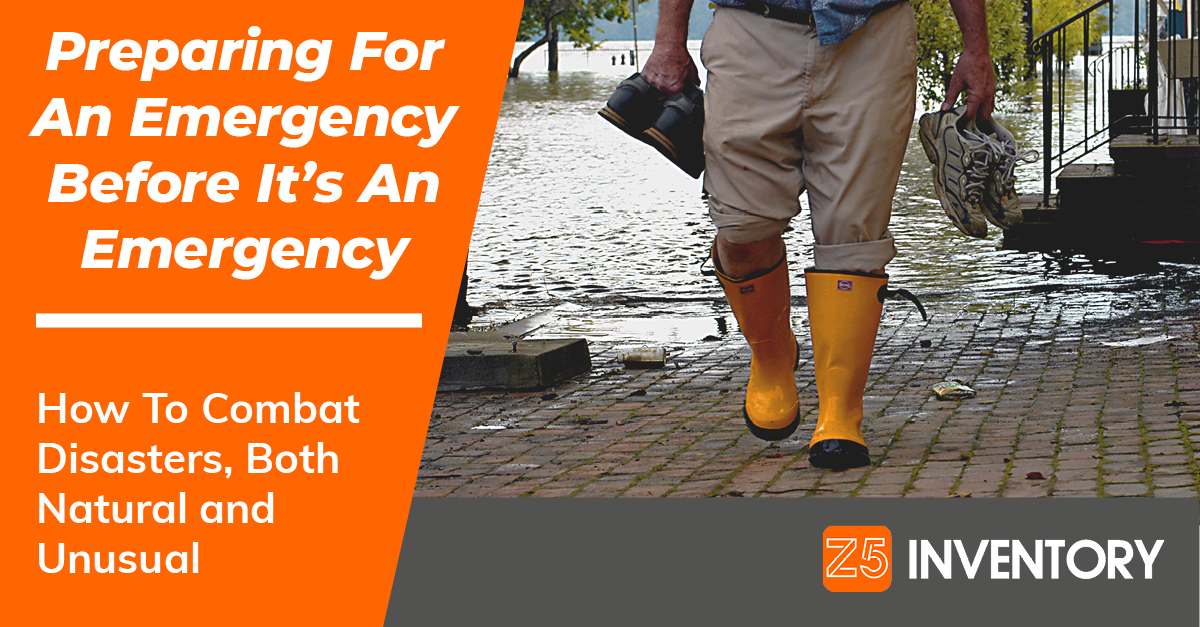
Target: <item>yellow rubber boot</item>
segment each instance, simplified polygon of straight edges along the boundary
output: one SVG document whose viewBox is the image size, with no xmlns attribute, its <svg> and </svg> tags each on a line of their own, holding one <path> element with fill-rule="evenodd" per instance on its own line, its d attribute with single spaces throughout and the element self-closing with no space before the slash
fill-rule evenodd
<svg viewBox="0 0 1200 627">
<path fill-rule="evenodd" d="M 808 308 L 814 355 L 814 364 L 819 400 L 818 424 L 810 444 L 809 460 L 812 465 L 821 468 L 845 469 L 870 465 L 870 455 L 860 428 L 863 418 L 863 397 L 882 309 L 881 295 L 887 284 L 887 275 L 850 272 L 807 270 L 805 274 Z"/>
<path fill-rule="evenodd" d="M 798 346 L 791 325 L 790 310 L 791 296 L 786 257 L 766 272 L 741 279 L 733 279 L 724 275 L 713 247 L 714 268 L 742 332 L 752 350 L 751 369 L 744 408 L 744 418 L 752 434 L 763 440 L 774 441 L 785 439 L 795 431 L 799 423 L 798 400 L 795 372 L 798 362 Z"/>
</svg>

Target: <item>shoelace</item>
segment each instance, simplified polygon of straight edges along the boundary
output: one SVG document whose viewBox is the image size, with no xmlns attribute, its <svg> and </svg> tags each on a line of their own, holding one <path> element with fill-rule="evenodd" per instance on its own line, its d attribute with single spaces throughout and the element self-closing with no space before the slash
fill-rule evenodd
<svg viewBox="0 0 1200 627">
<path fill-rule="evenodd" d="M 966 196 L 976 202 L 983 193 L 983 186 L 987 177 L 992 170 L 992 162 L 998 160 L 998 155 L 1003 154 L 1003 151 L 997 152 L 995 147 L 989 142 L 991 138 L 981 133 L 976 132 L 970 129 L 962 129 L 961 135 L 975 144 L 974 145 L 966 144 L 970 154 L 970 161 L 965 166 L 962 176 L 966 178 L 966 183 L 962 186 Z"/>
<path fill-rule="evenodd" d="M 976 132 L 967 129 L 961 134 L 980 144 L 972 150 L 973 155 L 978 155 L 990 169 L 992 161 L 996 163 L 996 170 L 1001 176 L 999 181 L 1004 188 L 1012 188 L 1015 184 L 1015 176 L 1014 171 L 1018 162 L 1029 163 L 1037 161 L 1040 157 L 1040 153 L 1034 149 L 1021 149 L 1018 143 L 1014 140 L 1007 140 L 1003 141 L 992 135 Z"/>
<path fill-rule="evenodd" d="M 1014 140 L 1002 142 L 991 140 L 1000 145 L 1002 153 L 1001 161 L 1003 168 L 1001 181 L 1005 187 L 1010 188 L 1015 185 L 1015 168 L 1018 162 L 1029 163 L 1035 163 L 1040 157 L 1040 153 L 1034 149 L 1021 149 L 1018 143 Z"/>
</svg>

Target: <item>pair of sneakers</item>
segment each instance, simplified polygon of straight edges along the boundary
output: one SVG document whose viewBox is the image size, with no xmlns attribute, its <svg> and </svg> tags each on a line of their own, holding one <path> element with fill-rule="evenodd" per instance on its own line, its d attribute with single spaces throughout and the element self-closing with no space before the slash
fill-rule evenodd
<svg viewBox="0 0 1200 627">
<path fill-rule="evenodd" d="M 1021 149 L 1013 134 L 995 121 L 978 121 L 965 117 L 966 105 L 954 109 L 924 114 L 919 121 L 919 138 L 933 169 L 935 188 L 944 210 L 954 224 L 965 234 L 979 238 L 986 237 L 988 221 L 1003 230 L 1023 221 L 1015 185 L 1015 167 L 1019 161 L 1030 162 L 1038 158 L 1036 151 Z"/>
</svg>

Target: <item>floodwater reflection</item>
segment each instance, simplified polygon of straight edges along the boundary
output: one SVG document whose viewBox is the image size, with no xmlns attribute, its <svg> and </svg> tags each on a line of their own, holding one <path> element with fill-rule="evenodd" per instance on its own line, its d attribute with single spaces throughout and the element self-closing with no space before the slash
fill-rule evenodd
<svg viewBox="0 0 1200 627">
<path fill-rule="evenodd" d="M 539 336 L 572 335 L 599 339 L 698 342 L 733 323 L 716 280 L 699 274 L 715 233 L 701 199 L 701 184 L 677 170 L 652 149 L 629 138 L 595 114 L 624 74 L 619 68 L 608 72 L 527 73 L 508 81 L 468 259 L 470 303 L 485 308 L 472 322 L 472 329 L 491 328 L 553 307 L 560 319 L 539 331 Z M 998 230 L 981 240 L 964 237 L 950 224 L 934 195 L 927 159 L 913 133 L 895 199 L 892 228 L 900 254 L 888 267 L 894 285 L 905 287 L 928 300 L 981 301 L 1055 292 L 1066 298 L 1079 298 L 1094 306 L 1119 294 L 1137 292 L 1147 299 L 1185 298 L 1200 285 L 1197 265 L 1122 259 L 1121 251 L 1106 251 L 1103 259 L 1070 253 L 1003 251 Z M 997 115 L 1022 141 L 1039 144 L 1040 97 L 1036 94 L 1000 104 Z M 804 199 L 805 209 L 786 235 L 793 272 L 793 294 L 803 295 L 799 271 L 811 262 L 813 243 Z M 1040 192 L 1041 163 L 1019 168 L 1020 192 Z"/>
</svg>

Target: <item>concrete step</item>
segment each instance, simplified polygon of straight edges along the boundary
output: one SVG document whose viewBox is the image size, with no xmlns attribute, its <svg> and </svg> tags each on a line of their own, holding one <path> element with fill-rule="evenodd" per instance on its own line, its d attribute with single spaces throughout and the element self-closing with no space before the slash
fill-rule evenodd
<svg viewBox="0 0 1200 627">
<path fill-rule="evenodd" d="M 1049 205 L 1043 204 L 1043 196 L 1039 194 L 1027 194 L 1019 196 L 1021 209 L 1024 219 L 1022 224 L 1057 223 L 1060 219 L 1056 195 L 1051 195 Z"/>
<path fill-rule="evenodd" d="M 1021 195 L 1020 199 L 1025 220 L 1004 232 L 1003 247 L 1008 249 L 1049 251 L 1056 250 L 1088 250 L 1110 255 L 1137 255 L 1155 259 L 1195 259 L 1200 252 L 1200 211 L 1179 211 L 1170 207 L 1161 207 L 1156 211 L 1141 209 L 1127 209 L 1124 216 L 1115 216 L 1095 207 L 1073 205 L 1069 207 L 1062 202 L 1063 195 L 1051 196 L 1049 204 L 1044 203 L 1042 195 Z"/>
<path fill-rule="evenodd" d="M 1106 214 L 1127 214 L 1135 208 L 1156 216 L 1166 213 L 1188 213 L 1200 211 L 1200 170 L 1192 175 L 1176 172 L 1153 171 L 1142 174 L 1119 173 L 1114 164 L 1076 164 L 1065 167 L 1057 177 L 1058 203 L 1061 208 L 1069 210 L 1084 210 Z"/>
<path fill-rule="evenodd" d="M 509 390 L 537 390 L 547 388 L 590 370 L 591 366 L 588 344 L 585 339 L 522 340 L 510 334 L 494 333 L 451 333 L 445 355 L 438 386 L 438 392 L 490 389 Z"/>
<path fill-rule="evenodd" d="M 1186 136 L 1180 135 L 1160 136 L 1157 143 L 1151 137 L 1144 135 L 1121 135 L 1112 139 L 1108 150 L 1115 164 L 1115 172 L 1119 174 L 1137 174 L 1160 175 L 1171 173 L 1189 173 L 1200 175 L 1200 142 L 1195 135 Z"/>
<path fill-rule="evenodd" d="M 1024 221 L 1003 232 L 1003 247 L 1007 249 L 1032 250 L 1052 250 L 1061 247 L 1063 217 L 1055 196 L 1051 196 L 1048 205 L 1041 194 L 1019 196 Z"/>
<path fill-rule="evenodd" d="M 1196 189 L 1200 187 L 1200 160 L 1196 161 L 1196 168 L 1192 168 L 1189 160 L 1187 171 L 1162 167 L 1139 167 L 1132 171 L 1122 163 L 1110 164 L 1073 164 L 1065 167 L 1056 178 L 1060 190 L 1064 181 L 1068 184 L 1080 181 L 1097 181 L 1102 179 L 1111 180 L 1118 184 L 1131 186 L 1148 185 Z"/>
</svg>

